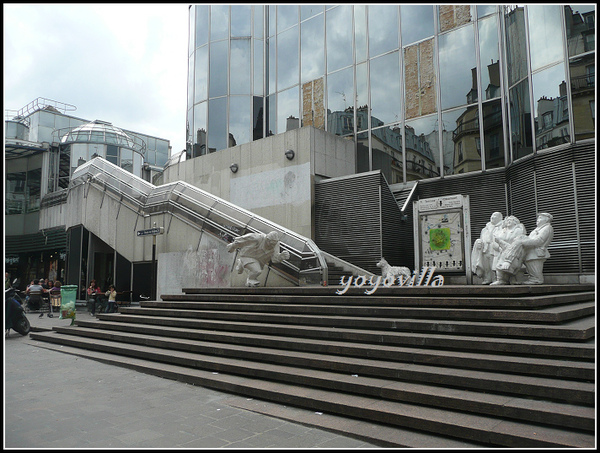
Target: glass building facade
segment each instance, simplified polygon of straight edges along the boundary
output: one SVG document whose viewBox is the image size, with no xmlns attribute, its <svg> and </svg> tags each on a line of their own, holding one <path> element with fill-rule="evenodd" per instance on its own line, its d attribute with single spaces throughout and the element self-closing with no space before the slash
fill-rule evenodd
<svg viewBox="0 0 600 453">
<path fill-rule="evenodd" d="M 358 172 L 381 169 L 390 184 L 494 169 L 549 148 L 595 138 L 595 5 L 536 5 L 518 6 L 492 5 L 196 5 L 190 7 L 187 121 L 187 156 L 191 158 L 308 125 L 323 129 L 354 142 Z"/>
</svg>

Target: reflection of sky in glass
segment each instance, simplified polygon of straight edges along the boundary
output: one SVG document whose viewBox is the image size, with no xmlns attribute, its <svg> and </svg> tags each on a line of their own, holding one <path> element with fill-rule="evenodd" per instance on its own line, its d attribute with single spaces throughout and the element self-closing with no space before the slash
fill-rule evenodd
<svg viewBox="0 0 600 453">
<path fill-rule="evenodd" d="M 398 9 L 397 5 L 379 5 L 377 6 L 369 5 L 368 11 L 369 33 L 369 53 L 370 57 L 376 56 L 388 51 L 398 48 Z"/>
<path fill-rule="evenodd" d="M 327 11 L 326 17 L 327 63 L 327 72 L 331 72 L 346 66 L 352 64 L 352 8 L 351 4 L 347 6 L 343 5 Z"/>
<path fill-rule="evenodd" d="M 251 24 L 251 6 L 247 5 L 231 5 L 231 36 L 234 37 L 250 36 Z"/>
<path fill-rule="evenodd" d="M 343 111 L 348 107 L 353 106 L 353 76 L 352 69 L 348 68 L 337 72 L 333 74 L 328 75 L 327 80 L 328 101 L 327 108 L 332 112 L 339 111 Z"/>
<path fill-rule="evenodd" d="M 396 122 L 401 119 L 402 106 L 400 96 L 400 81 L 399 52 L 395 52 L 373 59 L 370 64 L 371 90 L 371 116 L 385 123 Z"/>
<path fill-rule="evenodd" d="M 278 33 L 298 23 L 298 5 L 277 5 L 277 25 Z"/>
<path fill-rule="evenodd" d="M 229 5 L 211 5 L 211 27 L 210 31 L 211 35 L 211 41 L 215 40 L 224 39 L 228 37 L 229 14 Z"/>
<path fill-rule="evenodd" d="M 230 94 L 250 94 L 251 87 L 250 54 L 250 39 L 231 39 L 231 51 Z"/>
<path fill-rule="evenodd" d="M 251 98 L 248 96 L 232 96 L 230 99 L 230 110 L 229 132 L 235 139 L 237 145 L 250 142 L 252 138 L 251 131 L 252 118 L 251 115 Z"/>
<path fill-rule="evenodd" d="M 194 106 L 194 121 L 192 131 L 191 130 L 192 136 L 191 138 L 194 144 L 197 142 L 197 131 L 202 130 L 207 131 L 206 117 L 207 103 L 203 102 Z"/>
<path fill-rule="evenodd" d="M 278 72 L 277 89 L 280 90 L 298 83 L 299 79 L 298 46 L 298 27 L 296 26 L 282 33 L 278 34 L 277 45 L 277 52 L 278 60 L 277 68 Z"/>
<path fill-rule="evenodd" d="M 354 8 L 355 40 L 355 56 L 357 64 L 367 59 L 367 36 L 366 13 L 366 5 L 355 5 Z"/>
<path fill-rule="evenodd" d="M 324 11 L 324 5 L 301 5 L 301 20 L 304 20 L 309 18 Z"/>
<path fill-rule="evenodd" d="M 228 54 L 228 41 L 219 41 L 221 42 L 211 43 L 210 48 L 210 65 L 209 98 L 225 95 L 227 94 L 227 82 Z"/>
<path fill-rule="evenodd" d="M 482 90 L 485 98 L 485 91 L 490 82 L 490 76 L 488 66 L 489 65 L 498 61 L 499 57 L 498 36 L 497 19 L 494 15 L 490 17 L 480 21 L 478 25 L 479 31 L 480 58 L 481 64 L 481 68 Z"/>
<path fill-rule="evenodd" d="M 206 69 L 208 65 L 208 46 L 204 46 L 196 50 L 195 73 L 195 102 L 198 102 L 207 99 L 207 92 L 208 86 L 207 73 Z"/>
<path fill-rule="evenodd" d="M 196 6 L 195 25 L 196 30 L 195 47 L 208 43 L 208 6 L 202 6 L 198 5 L 200 6 Z"/>
<path fill-rule="evenodd" d="M 560 6 L 556 5 L 529 5 L 528 12 L 531 62 L 532 70 L 535 70 L 547 64 L 561 60 L 563 57 L 563 40 L 561 30 L 561 25 Z"/>
<path fill-rule="evenodd" d="M 462 105 L 467 103 L 467 95 L 472 87 L 472 74 L 471 69 L 475 67 L 474 39 L 472 26 L 467 26 L 454 31 L 440 36 L 439 41 L 439 57 L 442 109 Z"/>
<path fill-rule="evenodd" d="M 209 120 L 208 129 L 209 127 L 208 136 L 209 148 L 212 148 L 218 151 L 227 148 L 226 131 L 227 119 L 226 112 L 227 98 L 220 98 L 218 99 L 210 100 L 208 108 L 209 110 L 208 122 Z"/>
<path fill-rule="evenodd" d="M 433 15 L 433 7 L 430 5 L 422 6 L 412 5 L 408 6 L 402 5 L 401 8 L 402 45 L 405 46 L 431 36 L 434 34 Z"/>
<path fill-rule="evenodd" d="M 286 131 L 287 125 L 287 119 L 291 116 L 295 118 L 299 118 L 299 87 L 295 87 L 278 94 L 277 99 L 277 133 L 282 133 Z"/>
<path fill-rule="evenodd" d="M 324 74 L 324 39 L 323 35 L 324 29 L 324 15 L 318 16 L 301 24 L 301 83 L 313 80 L 320 77 Z"/>
</svg>

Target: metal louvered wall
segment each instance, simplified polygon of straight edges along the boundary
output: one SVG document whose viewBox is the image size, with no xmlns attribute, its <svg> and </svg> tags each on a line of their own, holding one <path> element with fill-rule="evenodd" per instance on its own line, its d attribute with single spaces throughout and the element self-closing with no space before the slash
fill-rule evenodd
<svg viewBox="0 0 600 453">
<path fill-rule="evenodd" d="M 494 211 L 500 211 L 504 216 L 515 215 L 525 226 L 528 233 L 535 229 L 537 212 L 548 212 L 553 215 L 554 239 L 549 248 L 551 256 L 545 263 L 544 272 L 558 274 L 590 274 L 595 272 L 595 239 L 596 229 L 595 206 L 595 143 L 559 148 L 533 155 L 505 168 L 484 173 L 476 173 L 434 180 L 420 180 L 413 200 L 458 194 L 469 196 L 471 219 L 471 239 L 476 241 Z M 378 275 L 381 271 L 373 266 L 382 254 L 392 265 L 414 266 L 414 250 L 412 220 L 412 208 L 407 210 L 408 219 L 402 221 L 397 200 L 400 194 L 394 194 L 388 200 L 389 189 L 381 172 L 369 172 L 348 177 L 322 181 L 315 186 L 315 243 L 328 252 Z"/>
</svg>

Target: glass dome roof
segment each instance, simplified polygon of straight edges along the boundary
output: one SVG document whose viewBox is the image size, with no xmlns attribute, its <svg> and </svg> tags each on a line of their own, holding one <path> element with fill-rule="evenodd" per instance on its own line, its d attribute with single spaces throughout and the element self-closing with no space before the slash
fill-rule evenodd
<svg viewBox="0 0 600 453">
<path fill-rule="evenodd" d="M 62 136 L 60 140 L 62 144 L 75 143 L 82 143 L 82 142 L 110 144 L 134 150 L 143 154 L 145 150 L 145 143 L 138 137 L 128 135 L 122 130 L 106 122 L 96 120 L 91 122 L 74 128 Z"/>
</svg>

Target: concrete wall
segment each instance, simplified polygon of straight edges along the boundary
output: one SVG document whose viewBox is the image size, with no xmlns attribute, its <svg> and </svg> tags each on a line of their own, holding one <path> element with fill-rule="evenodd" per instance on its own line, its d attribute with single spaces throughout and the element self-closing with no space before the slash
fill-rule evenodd
<svg viewBox="0 0 600 453">
<path fill-rule="evenodd" d="M 164 174 L 163 183 L 182 180 L 268 219 L 313 240 L 313 177 L 334 177 L 354 174 L 356 165 L 353 142 L 313 127 L 304 127 L 281 134 L 223 150 L 186 161 L 168 168 Z M 286 150 L 293 150 L 295 154 L 293 161 L 285 157 Z M 239 164 L 237 173 L 232 173 L 229 167 L 233 163 Z"/>
</svg>

